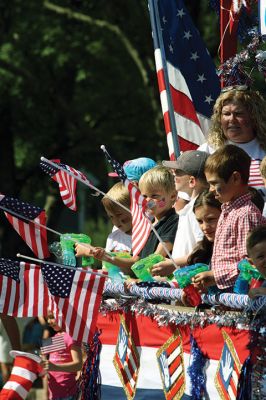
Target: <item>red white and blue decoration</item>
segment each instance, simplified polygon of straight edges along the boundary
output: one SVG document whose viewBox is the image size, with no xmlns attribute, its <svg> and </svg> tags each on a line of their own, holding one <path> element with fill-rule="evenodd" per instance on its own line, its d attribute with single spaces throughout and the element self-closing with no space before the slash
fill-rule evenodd
<svg viewBox="0 0 266 400">
<path fill-rule="evenodd" d="M 232 340 L 228 334 L 223 330 L 222 332 L 224 339 L 224 345 L 218 367 L 215 379 L 215 383 L 218 391 L 222 400 L 228 400 L 235 399 L 237 395 L 237 390 L 238 382 L 241 370 L 241 364 Z"/>
<path fill-rule="evenodd" d="M 137 381 L 138 377 L 140 362 L 139 354 L 137 349 L 134 343 L 131 335 L 127 327 L 123 316 L 121 316 L 121 320 L 115 354 L 113 361 L 115 367 L 117 372 L 125 391 L 128 400 L 134 399 L 135 394 Z"/>
<path fill-rule="evenodd" d="M 162 379 L 163 387 L 166 399 L 169 400 L 177 398 L 181 398 L 184 393 L 185 389 L 185 375 L 183 355 L 182 338 L 178 329 L 175 334 L 170 337 L 157 352 L 157 357 L 160 373 Z"/>
</svg>

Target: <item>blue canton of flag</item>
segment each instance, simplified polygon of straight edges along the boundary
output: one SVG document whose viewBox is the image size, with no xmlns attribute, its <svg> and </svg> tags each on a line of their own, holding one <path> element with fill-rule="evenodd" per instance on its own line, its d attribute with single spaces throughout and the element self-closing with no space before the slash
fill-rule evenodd
<svg viewBox="0 0 266 400">
<path fill-rule="evenodd" d="M 24 222 L 30 222 L 28 220 L 33 221 L 43 210 L 43 209 L 37 206 L 24 202 L 20 200 L 19 199 L 4 195 L 0 195 L 0 206 L 4 207 L 9 214 L 13 215 L 17 214 L 22 217 L 25 217 L 27 220 Z"/>
<path fill-rule="evenodd" d="M 51 294 L 60 297 L 65 298 L 69 297 L 73 280 L 75 274 L 75 270 L 62 267 L 57 266 L 55 265 L 45 264 L 41 266 L 42 274 Z"/>
<path fill-rule="evenodd" d="M 12 260 L 10 259 L 0 258 L 0 275 L 3 275 L 11 278 L 18 282 L 20 281 L 19 277 L 20 267 L 20 262 L 18 261 Z"/>
<path fill-rule="evenodd" d="M 177 329 L 177 332 L 167 340 L 167 341 L 157 352 L 157 360 L 159 365 L 160 373 L 164 389 L 166 399 L 170 399 L 181 398 L 185 390 L 185 380 L 184 365 L 183 354 L 182 339 L 180 334 Z"/>
<path fill-rule="evenodd" d="M 136 392 L 136 388 L 140 363 L 140 359 L 138 351 L 136 347 L 133 342 L 133 340 L 126 325 L 124 318 L 121 316 L 121 320 L 118 338 L 115 355 L 113 361 L 115 367 L 127 397 L 130 400 L 134 398 Z"/>
<path fill-rule="evenodd" d="M 181 151 L 197 147 L 204 142 L 209 128 L 210 117 L 212 113 L 214 103 L 220 92 L 220 84 L 213 61 L 208 52 L 182 0 L 149 0 L 152 27 L 155 52 L 156 67 L 165 125 L 170 156 L 173 154 L 173 142 L 171 135 L 176 131 L 179 137 Z M 171 109 L 174 115 L 172 122 L 171 115 Z M 169 81 L 169 89 L 167 83 Z"/>
<path fill-rule="evenodd" d="M 101 147 L 104 153 L 107 160 L 110 164 L 115 172 L 117 173 L 119 178 L 124 182 L 127 178 L 127 176 L 124 171 L 123 167 L 119 162 L 112 158 L 104 146 Z"/>
<path fill-rule="evenodd" d="M 241 366 L 240 361 L 233 343 L 231 339 L 227 333 L 223 329 L 222 332 L 225 341 L 221 356 L 218 367 L 215 377 L 215 384 L 218 391 L 220 395 L 222 400 L 228 400 L 235 399 L 237 395 L 237 388 L 240 374 L 241 370 Z"/>
</svg>

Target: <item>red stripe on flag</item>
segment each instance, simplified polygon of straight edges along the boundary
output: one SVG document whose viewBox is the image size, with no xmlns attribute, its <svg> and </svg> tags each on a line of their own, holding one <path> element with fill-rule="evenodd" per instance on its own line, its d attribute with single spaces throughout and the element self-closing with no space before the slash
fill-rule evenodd
<svg viewBox="0 0 266 400">
<path fill-rule="evenodd" d="M 178 90 L 177 90 L 171 85 L 170 84 L 170 89 L 173 102 L 173 107 L 175 112 L 181 115 L 197 124 L 200 128 L 200 123 L 197 116 L 194 105 L 193 104 L 191 100 L 183 93 Z"/>
<path fill-rule="evenodd" d="M 163 69 L 162 69 L 157 72 L 158 85 L 159 87 L 159 92 L 161 93 L 162 91 L 166 90 L 165 80 L 164 73 Z"/>
</svg>

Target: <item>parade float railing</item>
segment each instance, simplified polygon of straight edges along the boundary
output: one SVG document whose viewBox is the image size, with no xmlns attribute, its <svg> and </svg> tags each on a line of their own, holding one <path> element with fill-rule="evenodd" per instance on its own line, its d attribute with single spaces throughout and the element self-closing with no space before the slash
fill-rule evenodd
<svg viewBox="0 0 266 400">
<path fill-rule="evenodd" d="M 246 295 L 227 293 L 212 295 L 202 294 L 202 304 L 196 308 L 180 306 L 182 290 L 175 287 L 154 286 L 157 283 L 133 284 L 127 288 L 121 283 L 106 281 L 104 295 L 98 320 L 98 328 L 101 332 L 102 349 L 100 367 L 102 378 L 102 400 L 112 398 L 119 399 L 201 399 L 205 398 L 220 399 L 263 399 L 263 376 L 266 370 L 263 365 L 266 335 L 264 311 L 266 307 L 266 297 L 260 297 L 253 301 Z M 171 286 L 169 283 L 160 285 Z"/>
</svg>

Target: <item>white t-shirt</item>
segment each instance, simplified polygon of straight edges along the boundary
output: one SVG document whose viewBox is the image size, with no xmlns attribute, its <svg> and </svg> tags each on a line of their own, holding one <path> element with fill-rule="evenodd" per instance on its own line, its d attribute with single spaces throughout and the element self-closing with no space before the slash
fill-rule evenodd
<svg viewBox="0 0 266 400">
<path fill-rule="evenodd" d="M 132 246 L 132 242 L 131 235 L 129 235 L 123 232 L 119 229 L 115 229 L 109 234 L 107 238 L 105 250 L 109 252 L 126 252 L 131 253 Z"/>
<path fill-rule="evenodd" d="M 227 141 L 226 144 L 232 144 L 243 149 L 251 158 L 249 185 L 259 190 L 266 200 L 266 192 L 259 168 L 262 160 L 266 154 L 265 150 L 262 149 L 259 143 L 256 138 L 247 143 L 234 143 L 230 141 Z M 211 147 L 208 143 L 205 143 L 199 146 L 198 150 L 204 151 L 210 154 L 214 153 L 215 149 Z"/>
<path fill-rule="evenodd" d="M 203 234 L 197 221 L 194 213 L 193 208 L 196 198 L 193 198 L 185 207 L 178 212 L 179 218 L 178 226 L 174 243 L 172 254 L 172 256 L 174 259 L 182 257 L 187 256 L 191 253 L 196 244 L 203 239 Z"/>
</svg>

